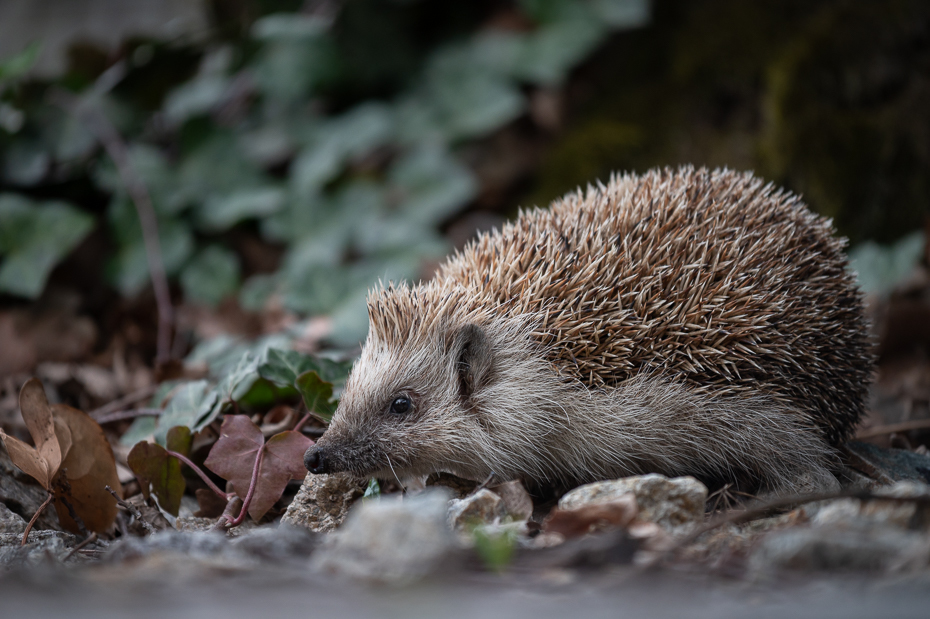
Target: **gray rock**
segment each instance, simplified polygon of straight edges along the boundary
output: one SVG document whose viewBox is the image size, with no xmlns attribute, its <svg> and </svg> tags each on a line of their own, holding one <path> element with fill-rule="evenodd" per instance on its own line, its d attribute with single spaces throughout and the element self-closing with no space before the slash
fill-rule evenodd
<svg viewBox="0 0 930 619">
<path fill-rule="evenodd" d="M 454 539 L 447 524 L 448 493 L 437 490 L 428 490 L 416 496 L 404 498 L 384 497 L 377 500 L 366 500 L 354 506 L 345 523 L 313 557 L 312 564 L 315 569 L 363 579 L 391 583 L 403 583 L 417 580 L 432 572 L 452 555 L 455 548 Z"/>
<path fill-rule="evenodd" d="M 559 502 L 559 508 L 567 510 L 578 509 L 586 505 L 611 502 L 628 493 L 634 494 L 639 508 L 639 520 L 656 523 L 671 533 L 675 534 L 683 532 L 704 519 L 704 507 L 707 496 L 707 488 L 693 477 L 679 477 L 671 479 L 658 474 L 650 474 L 588 484 L 574 489 L 562 497 Z"/>
<path fill-rule="evenodd" d="M 38 531 L 34 530 L 30 532 L 26 546 L 20 546 L 22 534 L 8 533 L 0 534 L 0 565 L 4 569 L 12 569 L 31 568 L 50 565 L 59 565 L 67 559 L 68 563 L 85 561 L 90 560 L 85 555 L 76 553 L 71 556 L 71 551 L 80 541 L 78 537 L 69 533 L 57 531 Z M 94 543 L 84 547 L 89 551 L 100 550 L 102 543 Z"/>
<path fill-rule="evenodd" d="M 480 523 L 489 524 L 497 523 L 507 515 L 504 503 L 500 496 L 486 489 L 482 489 L 475 493 L 462 499 L 453 499 L 449 502 L 448 517 L 450 525 L 455 529 L 463 529 Z"/>
<path fill-rule="evenodd" d="M 907 450 L 883 448 L 872 444 L 855 441 L 851 441 L 846 444 L 846 448 L 872 470 L 868 471 L 871 477 L 877 475 L 883 478 L 883 482 L 911 480 L 930 484 L 930 456 Z"/>
<path fill-rule="evenodd" d="M 886 527 L 875 529 L 832 527 L 789 528 L 773 533 L 763 538 L 751 557 L 750 564 L 755 571 L 789 570 L 817 571 L 894 571 L 927 567 L 930 556 L 930 539 L 920 534 Z"/>
<path fill-rule="evenodd" d="M 873 500 L 862 501 L 851 498 L 823 502 L 804 508 L 814 527 L 828 526 L 854 528 L 890 527 L 904 530 L 921 530 L 926 532 L 930 527 L 930 507 L 925 503 Z M 899 498 L 924 497 L 930 496 L 930 487 L 918 481 L 900 481 L 890 486 L 874 489 L 875 494 Z"/>
<path fill-rule="evenodd" d="M 146 564 L 150 570 L 155 572 L 180 563 L 195 564 L 208 568 L 251 570 L 262 565 L 281 566 L 285 564 L 298 564 L 305 568 L 307 559 L 316 547 L 317 540 L 315 535 L 301 527 L 267 525 L 241 531 L 237 537 L 229 537 L 221 532 L 186 531 L 164 530 L 145 537 L 133 537 L 123 538 L 112 544 L 104 559 L 108 564 L 131 562 L 135 566 Z"/>
<path fill-rule="evenodd" d="M 534 507 L 532 499 L 520 480 L 513 480 L 498 485 L 491 488 L 502 500 L 507 513 L 514 521 L 527 520 L 532 516 Z"/>
<path fill-rule="evenodd" d="M 7 534 L 22 535 L 27 525 L 27 521 L 17 514 L 9 509 L 5 504 L 0 503 L 0 534 Z"/>
<path fill-rule="evenodd" d="M 350 508 L 364 493 L 368 481 L 344 474 L 324 475 L 307 474 L 300 489 L 280 521 L 285 524 L 304 527 L 314 532 L 327 532 L 335 530 L 343 523 Z"/>
</svg>

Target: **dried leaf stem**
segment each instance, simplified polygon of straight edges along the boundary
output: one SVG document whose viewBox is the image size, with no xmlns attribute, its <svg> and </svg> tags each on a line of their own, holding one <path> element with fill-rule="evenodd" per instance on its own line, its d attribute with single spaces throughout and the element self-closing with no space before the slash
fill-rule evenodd
<svg viewBox="0 0 930 619">
<path fill-rule="evenodd" d="M 54 496 L 50 491 L 46 499 L 37 510 L 28 523 L 24 532 L 21 542 L 21 547 L 26 545 L 28 536 L 39 516 L 43 513 L 54 497 Z"/>
</svg>

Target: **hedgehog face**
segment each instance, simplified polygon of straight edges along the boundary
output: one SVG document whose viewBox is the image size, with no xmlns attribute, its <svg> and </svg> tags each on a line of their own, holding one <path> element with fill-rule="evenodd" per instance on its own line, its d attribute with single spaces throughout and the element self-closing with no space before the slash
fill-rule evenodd
<svg viewBox="0 0 930 619">
<path fill-rule="evenodd" d="M 345 391 L 330 426 L 324 435 L 305 455 L 305 464 L 312 473 L 348 472 L 355 475 L 391 478 L 426 474 L 442 470 L 469 477 L 475 464 L 469 461 L 475 451 L 473 442 L 482 431 L 476 404 L 493 375 L 493 356 L 484 331 L 475 325 L 469 324 L 457 328 L 443 329 L 399 344 L 388 342 L 372 331 L 347 382 Z"/>
</svg>

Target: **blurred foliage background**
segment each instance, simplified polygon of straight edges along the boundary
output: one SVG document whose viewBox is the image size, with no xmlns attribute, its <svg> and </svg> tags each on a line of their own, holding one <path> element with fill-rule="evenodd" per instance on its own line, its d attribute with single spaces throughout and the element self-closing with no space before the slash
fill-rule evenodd
<svg viewBox="0 0 930 619">
<path fill-rule="evenodd" d="M 930 193 L 930 4 L 922 0 L 485 0 L 470 2 L 431 0 L 211 0 L 202 4 L 204 27 L 167 36 L 130 35 L 113 48 L 80 38 L 71 41 L 65 69 L 51 76 L 33 71 L 43 51 L 42 38 L 0 61 L 0 307 L 43 307 L 67 297 L 74 313 L 92 322 L 92 350 L 104 351 L 117 332 L 151 356 L 156 322 L 143 234 L 126 179 L 103 146 L 95 117 L 114 127 L 154 206 L 164 264 L 171 284 L 182 348 L 215 331 L 202 316 L 236 315 L 238 330 L 253 337 L 272 330 L 253 316 L 330 317 L 314 332 L 317 342 L 353 347 L 365 336 L 365 292 L 375 281 L 428 278 L 438 261 L 475 232 L 514 216 L 519 206 L 539 205 L 613 172 L 687 163 L 751 170 L 800 194 L 853 241 L 862 283 L 870 291 L 886 290 L 921 258 Z"/>
</svg>

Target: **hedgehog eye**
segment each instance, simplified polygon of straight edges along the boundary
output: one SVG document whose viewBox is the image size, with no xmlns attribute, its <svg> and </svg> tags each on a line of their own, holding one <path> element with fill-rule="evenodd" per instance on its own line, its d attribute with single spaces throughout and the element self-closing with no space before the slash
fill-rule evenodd
<svg viewBox="0 0 930 619">
<path fill-rule="evenodd" d="M 390 406 L 390 411 L 392 414 L 401 415 L 407 413 L 411 407 L 411 402 L 409 398 L 405 396 L 400 396 L 393 400 Z"/>
</svg>

